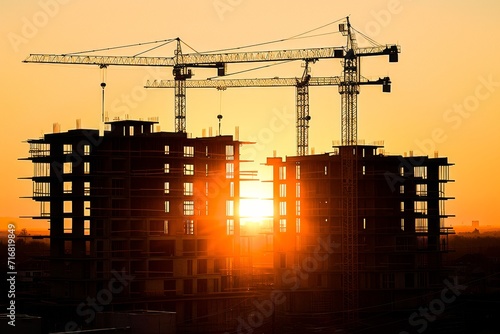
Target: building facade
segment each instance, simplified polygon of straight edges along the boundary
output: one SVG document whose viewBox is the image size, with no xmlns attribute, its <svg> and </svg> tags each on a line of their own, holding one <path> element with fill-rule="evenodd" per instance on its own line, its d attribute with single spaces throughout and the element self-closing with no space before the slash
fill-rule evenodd
<svg viewBox="0 0 500 334">
<path fill-rule="evenodd" d="M 450 182 L 448 158 L 410 157 L 384 155 L 378 146 L 341 146 L 331 153 L 317 155 L 267 158 L 267 164 L 273 167 L 274 229 L 274 250 L 275 286 L 286 294 L 286 301 L 277 307 L 277 316 L 283 326 L 291 331 L 333 330 L 345 326 L 345 305 L 343 299 L 352 295 L 357 299 L 356 318 L 378 320 L 374 315 L 402 311 L 407 318 L 409 310 L 418 309 L 420 299 L 414 297 L 423 296 L 433 289 L 440 287 L 446 274 L 442 264 L 442 254 L 448 251 L 447 236 L 454 231 L 445 226 L 445 202 L 451 198 L 445 196 L 445 185 Z M 343 202 L 342 155 L 351 155 L 355 172 L 354 190 L 357 212 L 345 213 Z M 346 249 L 345 241 L 353 243 L 353 261 L 350 274 L 355 277 L 356 287 L 351 291 L 345 291 L 346 267 L 343 262 Z M 349 237 L 342 224 L 343 217 L 352 213 L 356 224 Z"/>
<path fill-rule="evenodd" d="M 184 133 L 154 132 L 155 121 L 111 121 L 111 129 L 102 135 L 96 130 L 77 129 L 62 133 L 47 134 L 43 138 L 30 140 L 30 160 L 34 166 L 32 199 L 40 203 L 40 215 L 34 218 L 50 221 L 49 290 L 44 304 L 56 330 L 67 329 L 68 323 L 92 329 L 96 311 L 122 312 L 142 310 L 174 312 L 179 332 L 216 333 L 246 331 L 328 332 L 346 327 L 346 298 L 356 298 L 355 310 L 347 310 L 364 324 L 388 320 L 400 311 L 405 317 L 425 302 L 422 298 L 441 286 L 446 273 L 441 256 L 448 251 L 447 236 L 454 231 L 445 226 L 446 183 L 450 182 L 448 158 L 423 156 L 409 157 L 382 154 L 380 145 L 339 146 L 332 154 L 267 158 L 267 164 L 273 168 L 274 229 L 263 234 L 265 246 L 256 235 L 242 233 L 239 215 L 241 170 L 239 154 L 242 143 L 229 136 L 190 138 Z M 274 284 L 269 283 L 269 270 L 258 267 L 255 249 L 267 252 L 270 244 L 273 249 Z M 354 212 L 345 212 L 346 178 L 343 174 L 345 160 L 354 168 L 354 178 L 350 181 Z M 346 214 L 356 223 L 346 232 Z M 346 279 L 356 283 L 346 291 Z"/>
<path fill-rule="evenodd" d="M 50 220 L 50 292 L 47 298 L 61 309 L 59 327 L 68 319 L 85 326 L 91 326 L 91 310 L 84 305 L 78 313 L 77 306 L 88 298 L 97 299 L 95 310 L 117 311 L 126 310 L 156 310 L 176 312 L 178 328 L 185 332 L 208 332 L 235 328 L 234 321 L 245 306 L 240 299 L 248 297 L 248 292 L 242 292 L 242 276 L 239 243 L 240 227 L 238 215 L 240 192 L 240 167 L 239 152 L 241 143 L 228 136 L 190 138 L 184 133 L 154 132 L 155 121 L 110 121 L 111 130 L 100 136 L 97 130 L 77 129 L 62 133 L 47 134 L 41 139 L 30 140 L 30 159 L 34 166 L 32 199 L 40 203 L 40 215 L 33 218 Z"/>
</svg>

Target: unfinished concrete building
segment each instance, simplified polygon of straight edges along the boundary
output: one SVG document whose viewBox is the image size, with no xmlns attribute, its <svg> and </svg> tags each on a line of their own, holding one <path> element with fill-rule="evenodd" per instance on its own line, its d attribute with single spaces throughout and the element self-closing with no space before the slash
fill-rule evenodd
<svg viewBox="0 0 500 334">
<path fill-rule="evenodd" d="M 445 226 L 446 210 L 445 184 L 450 183 L 448 158 L 384 155 L 380 145 L 342 146 L 327 154 L 268 158 L 267 163 L 273 170 L 274 227 L 273 231 L 274 285 L 269 283 L 266 269 L 252 270 L 251 237 L 241 235 L 239 212 L 241 172 L 239 154 L 241 143 L 230 136 L 190 138 L 184 133 L 154 132 L 155 121 L 110 121 L 111 130 L 102 135 L 96 130 L 77 129 L 62 133 L 56 132 L 30 141 L 30 160 L 34 166 L 32 198 L 40 203 L 40 214 L 37 219 L 49 220 L 51 246 L 48 301 L 52 303 L 47 312 L 59 316 L 53 321 L 59 331 L 70 322 L 91 328 L 93 318 L 88 303 L 78 312 L 78 306 L 89 297 L 97 299 L 99 309 L 112 312 L 143 310 L 176 312 L 176 325 L 180 332 L 269 331 L 277 329 L 293 332 L 328 331 L 346 327 L 343 255 L 345 236 L 342 226 L 342 154 L 353 155 L 356 178 L 356 236 L 351 236 L 354 241 L 357 306 L 356 313 L 363 322 L 380 320 L 379 314 L 401 312 L 405 314 L 419 306 L 420 298 L 441 285 L 445 273 L 442 263 L 442 254 L 448 251 L 447 235 L 454 232 Z M 108 294 L 110 284 L 118 277 L 125 278 Z"/>
<path fill-rule="evenodd" d="M 111 130 L 100 136 L 97 130 L 74 129 L 63 133 L 56 131 L 39 139 L 28 140 L 30 147 L 29 159 L 34 164 L 33 187 L 33 199 L 41 204 L 40 215 L 36 219 L 50 220 L 50 291 L 46 297 L 57 310 L 56 328 L 62 330 L 69 320 L 87 327 L 92 325 L 89 306 L 85 305 L 79 312 L 76 307 L 89 297 L 97 299 L 97 308 L 108 311 L 145 310 L 175 311 L 178 327 L 183 332 L 205 332 L 234 329 L 234 319 L 251 304 L 242 302 L 243 296 L 248 299 L 248 290 L 244 294 L 239 287 L 245 286 L 239 248 L 240 225 L 238 215 L 240 195 L 240 142 L 227 135 L 203 138 L 189 138 L 186 133 L 154 132 L 155 121 L 110 121 Z M 113 288 L 109 295 L 110 281 Z M 120 283 L 115 280 L 122 276 Z"/>
<path fill-rule="evenodd" d="M 340 146 L 332 153 L 317 155 L 267 158 L 267 162 L 273 169 L 275 287 L 285 293 L 284 303 L 276 306 L 276 321 L 278 327 L 291 332 L 330 332 L 347 326 L 344 315 L 348 311 L 354 311 L 365 326 L 371 323 L 386 324 L 384 316 L 394 316 L 399 311 L 406 317 L 420 305 L 422 296 L 436 288 L 441 289 L 445 273 L 442 263 L 442 254 L 448 251 L 447 236 L 454 231 L 445 226 L 445 202 L 451 198 L 445 196 L 445 185 L 450 182 L 448 158 L 410 157 L 384 155 L 380 146 L 374 145 Z M 342 197 L 341 159 L 343 154 L 353 155 L 356 177 L 356 235 L 350 236 L 356 255 L 354 267 L 357 284 L 356 291 L 349 292 L 359 296 L 357 310 L 345 310 L 343 302 L 344 294 L 342 283 L 346 274 L 343 268 L 343 243 L 346 239 L 341 222 L 343 213 Z"/>
</svg>

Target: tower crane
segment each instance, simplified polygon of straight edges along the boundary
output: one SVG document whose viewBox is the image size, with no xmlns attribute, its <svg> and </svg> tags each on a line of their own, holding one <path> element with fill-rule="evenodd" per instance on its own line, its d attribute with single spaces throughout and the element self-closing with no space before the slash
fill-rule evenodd
<svg viewBox="0 0 500 334">
<path fill-rule="evenodd" d="M 226 75 L 226 66 L 230 63 L 270 62 L 290 60 L 315 61 L 321 59 L 340 58 L 342 62 L 343 69 L 341 77 L 329 78 L 338 86 L 341 97 L 341 141 L 340 154 L 341 158 L 342 208 L 341 226 L 342 230 L 342 280 L 344 315 L 349 322 L 357 317 L 358 301 L 358 277 L 359 273 L 358 252 L 358 214 L 357 183 L 358 179 L 357 156 L 357 100 L 360 86 L 365 84 L 360 74 L 360 59 L 364 57 L 385 55 L 389 55 L 389 62 L 397 62 L 400 51 L 399 45 L 378 45 L 362 48 L 358 47 L 353 29 L 347 16 L 346 24 L 339 24 L 339 31 L 347 38 L 346 47 L 334 47 L 265 51 L 221 53 L 202 53 L 182 54 L 181 41 L 178 37 L 174 57 L 116 56 L 105 56 L 74 54 L 32 54 L 23 61 L 27 63 L 73 64 L 96 65 L 102 68 L 110 66 L 149 66 L 172 67 L 174 79 L 173 86 L 175 90 L 175 132 L 186 132 L 186 89 L 190 84 L 193 74 L 191 68 L 200 67 L 217 69 L 217 76 Z M 305 73 L 300 80 L 288 81 L 287 86 L 297 86 L 297 112 L 298 156 L 306 153 L 308 141 L 307 136 L 309 116 L 308 89 L 316 81 Z M 256 86 L 262 87 L 277 86 L 280 79 L 258 79 Z M 390 92 L 390 79 L 384 78 L 381 82 L 384 92 Z M 251 81 L 244 81 L 239 80 L 240 85 L 233 83 L 232 87 L 251 86 Z M 204 85 L 219 85 L 224 83 L 205 81 Z M 226 86 L 230 87 L 230 81 L 225 81 Z"/>
<path fill-rule="evenodd" d="M 181 40 L 177 38 L 177 44 L 173 57 L 122 56 L 108 56 L 77 54 L 31 54 L 22 62 L 29 63 L 68 64 L 95 65 L 104 68 L 111 66 L 149 66 L 172 67 L 175 84 L 175 100 L 174 104 L 175 122 L 175 132 L 186 132 L 186 85 L 187 79 L 191 79 L 193 75 L 191 68 L 200 67 L 217 69 L 217 76 L 224 76 L 226 72 L 226 65 L 232 63 L 271 62 L 290 60 L 298 60 L 315 61 L 321 59 L 344 58 L 345 47 L 329 47 L 285 50 L 215 53 L 200 53 L 182 54 Z M 357 49 L 357 55 L 392 55 L 399 52 L 398 47 L 393 45 L 380 45 Z"/>
<path fill-rule="evenodd" d="M 339 24 L 339 30 L 347 39 L 343 64 L 342 82 L 339 86 L 339 92 L 341 96 L 341 145 L 340 149 L 341 171 L 341 211 L 342 259 L 341 263 L 342 271 L 342 284 L 344 319 L 349 323 L 354 323 L 358 316 L 359 296 L 359 248 L 358 235 L 360 222 L 358 218 L 358 167 L 357 136 L 357 97 L 359 93 L 360 79 L 360 59 L 364 57 L 381 55 L 379 51 L 358 47 L 355 36 L 348 17 L 345 24 Z M 390 45 L 388 54 L 390 62 L 398 62 L 399 45 Z M 391 86 L 385 85 L 382 90 L 389 92 Z"/>
<path fill-rule="evenodd" d="M 331 47 L 302 49 L 225 53 L 204 53 L 182 54 L 181 40 L 177 37 L 177 44 L 173 57 L 122 56 L 107 56 L 76 54 L 30 54 L 23 62 L 30 63 L 96 65 L 103 69 L 112 66 L 149 66 L 172 67 L 175 84 L 175 100 L 174 104 L 175 122 L 175 132 L 186 132 L 186 80 L 192 78 L 193 74 L 191 68 L 199 67 L 208 68 L 217 68 L 217 76 L 224 76 L 226 72 L 226 64 L 231 63 L 268 62 L 291 60 L 342 58 L 345 51 L 340 47 Z M 379 52 L 390 52 L 390 49 L 382 48 Z"/>
<path fill-rule="evenodd" d="M 311 118 L 309 112 L 309 86 L 339 86 L 343 83 L 341 76 L 327 77 L 311 77 L 308 73 L 307 61 L 302 78 L 277 78 L 279 77 L 267 78 L 237 79 L 220 79 L 214 80 L 210 79 L 202 80 L 188 80 L 185 84 L 185 88 L 210 88 L 220 90 L 226 90 L 227 88 L 256 87 L 296 87 L 296 122 L 297 156 L 303 156 L 308 154 L 309 138 L 308 134 L 309 122 Z M 148 80 L 144 88 L 167 88 L 174 89 L 176 86 L 176 80 Z M 384 90 L 387 91 L 391 83 L 389 77 L 386 77 L 375 80 L 369 80 L 365 78 L 360 78 L 359 85 L 382 85 Z"/>
</svg>

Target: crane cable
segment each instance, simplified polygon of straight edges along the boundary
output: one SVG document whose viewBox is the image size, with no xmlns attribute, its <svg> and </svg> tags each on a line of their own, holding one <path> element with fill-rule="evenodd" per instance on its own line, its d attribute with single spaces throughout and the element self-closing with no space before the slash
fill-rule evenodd
<svg viewBox="0 0 500 334">
<path fill-rule="evenodd" d="M 146 42 L 131 44 L 119 46 L 105 48 L 90 50 L 75 52 L 64 54 L 65 55 L 75 55 L 85 53 L 91 53 L 101 51 L 105 51 L 123 48 L 152 44 L 157 43 L 163 43 L 167 44 L 178 39 L 174 38 L 172 39 L 167 39 L 163 40 Z"/>
<path fill-rule="evenodd" d="M 338 19 L 336 20 L 318 27 L 305 32 L 297 35 L 295 35 L 287 39 L 294 39 L 301 36 L 305 35 L 309 33 L 323 28 L 338 22 L 342 21 L 344 18 L 344 17 L 340 19 Z"/>
<path fill-rule="evenodd" d="M 366 35 L 358 30 L 351 26 L 352 31 L 353 30 L 362 36 L 370 43 L 374 46 L 380 46 L 383 45 L 379 43 L 370 37 Z"/>
<path fill-rule="evenodd" d="M 105 120 L 105 97 L 106 77 L 107 72 L 106 74 L 107 65 L 100 65 L 101 73 L 101 83 L 100 85 L 102 89 L 102 104 L 101 121 L 104 122 Z"/>
<path fill-rule="evenodd" d="M 339 32 L 331 32 L 308 36 L 303 36 L 315 31 L 326 27 L 343 20 L 345 18 L 341 18 L 320 26 L 299 34 L 286 38 L 253 44 L 230 48 L 216 50 L 206 51 L 202 53 L 210 53 L 226 51 L 235 50 L 259 46 L 276 43 L 283 42 L 289 40 L 297 39 L 302 38 L 308 38 L 331 34 Z M 152 44 L 162 43 L 162 44 L 151 48 L 147 50 L 137 54 L 134 57 L 158 48 L 168 44 L 174 41 L 178 40 L 178 38 L 170 38 L 168 39 L 137 43 L 123 45 L 111 47 L 96 49 L 73 52 L 62 54 L 65 55 L 76 55 L 84 53 L 92 53 L 102 51 L 106 51 L 124 48 L 147 45 Z M 181 42 L 191 49 L 196 53 L 201 54 L 201 53 L 190 46 L 184 41 Z M 361 33 L 360 33 L 368 39 L 370 40 L 370 38 Z"/>
<path fill-rule="evenodd" d="M 171 40 L 165 42 L 159 45 L 153 47 L 137 54 L 132 57 L 136 57 L 140 55 L 153 50 L 159 48 L 168 44 L 174 41 L 175 41 L 175 39 L 171 39 Z"/>
<path fill-rule="evenodd" d="M 291 40 L 309 38 L 327 35 L 336 33 L 340 33 L 337 31 L 305 36 L 310 33 L 326 27 L 341 21 L 345 18 L 341 18 L 328 23 L 299 34 L 286 38 L 253 44 L 242 46 L 230 48 L 222 49 L 200 52 L 195 49 L 186 43 L 185 41 L 181 40 L 182 43 L 192 50 L 197 54 L 208 54 L 216 52 L 231 51 L 237 50 L 270 44 Z M 287 61 L 256 67 L 229 74 L 226 74 L 226 76 L 238 74 L 269 67 L 287 63 L 294 60 L 287 60 Z M 218 77 L 212 77 L 208 79 L 213 79 Z"/>
<path fill-rule="evenodd" d="M 323 28 L 333 24 L 341 21 L 345 19 L 344 17 L 341 18 L 318 27 L 296 35 L 286 38 L 258 43 L 241 46 L 230 48 L 220 49 L 201 52 L 204 53 L 211 53 L 229 51 L 237 50 L 254 47 L 259 46 L 276 43 L 282 42 L 290 40 L 306 38 L 315 37 L 328 34 L 338 33 L 337 31 L 335 32 L 325 33 L 316 35 L 308 36 L 302 36 L 304 35 Z M 202 54 L 193 48 L 189 46 L 183 41 L 183 43 L 197 53 Z"/>
<path fill-rule="evenodd" d="M 197 54 L 208 53 L 236 50 L 248 48 L 270 44 L 282 42 L 290 40 L 315 37 L 331 34 L 339 32 L 331 32 L 307 36 L 303 36 L 320 29 L 324 28 L 340 21 L 345 18 L 341 18 L 320 26 L 299 34 L 286 38 L 253 44 L 230 48 L 215 50 L 200 52 L 195 49 L 182 40 L 180 41 Z M 135 57 L 155 49 L 159 48 L 168 44 L 174 41 L 178 40 L 178 38 L 170 38 L 168 39 L 137 43 L 123 45 L 111 47 L 96 49 L 73 52 L 62 54 L 65 55 L 76 55 L 84 53 L 92 53 L 102 51 L 106 51 L 124 48 L 147 45 L 161 43 L 163 43 L 141 52 L 132 57 Z"/>
</svg>

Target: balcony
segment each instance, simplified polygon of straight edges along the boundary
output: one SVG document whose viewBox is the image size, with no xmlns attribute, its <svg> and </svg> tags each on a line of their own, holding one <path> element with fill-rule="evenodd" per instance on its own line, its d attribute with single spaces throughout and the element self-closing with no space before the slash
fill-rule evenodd
<svg viewBox="0 0 500 334">
<path fill-rule="evenodd" d="M 30 143 L 29 155 L 30 158 L 49 157 L 50 155 L 50 144 L 46 143 L 32 142 L 34 143 Z"/>
</svg>

